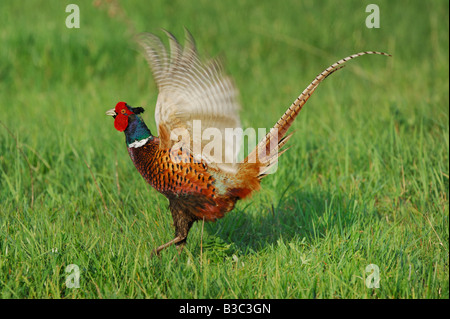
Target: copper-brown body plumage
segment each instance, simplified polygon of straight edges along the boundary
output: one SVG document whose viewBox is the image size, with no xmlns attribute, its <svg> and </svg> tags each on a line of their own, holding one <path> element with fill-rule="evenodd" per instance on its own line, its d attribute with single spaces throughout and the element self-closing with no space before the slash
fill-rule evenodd
<svg viewBox="0 0 450 319">
<path fill-rule="evenodd" d="M 216 180 L 213 175 L 220 173 L 209 168 L 205 162 L 194 160 L 193 156 L 185 153 L 182 149 L 175 151 L 168 149 L 161 150 L 157 141 L 149 141 L 144 146 L 137 148 L 127 148 L 130 156 L 137 169 L 147 182 L 151 185 L 158 191 L 163 194 L 178 207 L 183 207 L 193 216 L 198 219 L 204 219 L 207 221 L 212 221 L 222 217 L 227 212 L 233 209 L 235 201 L 239 198 L 238 194 L 229 193 L 221 194 L 216 188 Z"/>
</svg>

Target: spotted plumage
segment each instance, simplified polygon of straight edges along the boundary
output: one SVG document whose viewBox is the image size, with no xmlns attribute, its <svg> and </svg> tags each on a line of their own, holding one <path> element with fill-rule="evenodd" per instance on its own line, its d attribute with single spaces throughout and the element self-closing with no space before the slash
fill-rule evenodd
<svg viewBox="0 0 450 319">
<path fill-rule="evenodd" d="M 230 133 L 230 129 L 240 128 L 239 107 L 236 89 L 231 79 L 225 74 L 221 65 L 217 60 L 202 62 L 199 58 L 192 36 L 187 32 L 185 48 L 181 46 L 174 36 L 167 32 L 170 44 L 170 54 L 157 36 L 150 34 L 139 35 L 139 42 L 152 71 L 159 91 L 155 112 L 156 127 L 158 128 L 158 137 L 153 136 L 141 117 L 144 109 L 140 107 L 135 108 L 124 102 L 120 102 L 106 114 L 114 117 L 114 125 L 117 130 L 125 133 L 125 139 L 130 157 L 138 171 L 149 184 L 168 198 L 175 229 L 175 238 L 167 243 L 158 247 L 156 253 L 173 244 L 183 248 L 192 224 L 197 220 L 214 221 L 233 209 L 237 201 L 246 198 L 259 189 L 261 179 L 265 177 L 283 152 L 282 148 L 292 135 L 286 133 L 303 106 L 321 82 L 328 76 L 341 68 L 344 63 L 351 59 L 367 54 L 376 54 L 389 55 L 381 52 L 368 51 L 349 56 L 335 63 L 318 75 L 286 111 L 269 132 L 243 161 L 238 161 L 235 150 L 240 148 L 242 134 Z M 213 154 L 207 153 L 203 137 L 209 128 L 220 136 Z M 200 122 L 201 130 L 195 130 Z"/>
</svg>

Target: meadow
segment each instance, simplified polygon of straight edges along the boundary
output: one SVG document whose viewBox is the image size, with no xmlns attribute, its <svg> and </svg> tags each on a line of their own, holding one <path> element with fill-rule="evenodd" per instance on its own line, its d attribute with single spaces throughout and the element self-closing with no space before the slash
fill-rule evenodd
<svg viewBox="0 0 450 319">
<path fill-rule="evenodd" d="M 380 9 L 380 28 L 366 28 L 368 1 L 349 0 L 344 2 L 303 0 L 281 1 L 105 1 L 2 1 L 0 13 L 0 249 L 0 298 L 408 298 L 449 298 L 449 1 L 376 1 Z M 155 134 L 154 114 L 157 91 L 150 72 L 132 37 L 139 32 L 153 32 L 164 38 L 163 27 L 183 41 L 185 27 L 193 34 L 202 57 L 220 57 L 239 89 L 242 106 L 241 115 L 243 127 L 271 127 L 313 78 L 330 64 L 350 54 L 366 50 L 389 52 L 393 57 L 362 56 L 325 80 L 302 110 L 292 129 L 291 147 L 280 159 L 278 171 L 264 180 L 260 191 L 216 223 L 194 224 L 182 255 L 172 246 L 157 258 L 149 257 L 153 248 L 172 239 L 174 232 L 167 199 L 146 184 L 129 159 L 123 135 L 114 129 L 112 119 L 104 114 L 119 101 L 146 108 L 143 118 Z M 76 3 L 80 10 L 80 28 L 66 28 L 66 5 Z M 79 288 L 68 285 L 71 273 L 67 266 L 76 265 L 79 271 Z M 379 287 L 374 285 L 375 268 L 379 274 Z"/>
</svg>

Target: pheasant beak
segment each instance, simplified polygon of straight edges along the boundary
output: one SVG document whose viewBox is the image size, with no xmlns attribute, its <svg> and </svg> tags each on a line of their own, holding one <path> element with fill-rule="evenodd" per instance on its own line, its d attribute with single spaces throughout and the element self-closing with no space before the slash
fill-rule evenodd
<svg viewBox="0 0 450 319">
<path fill-rule="evenodd" d="M 115 111 L 115 109 L 111 109 L 107 111 L 106 114 L 107 115 L 115 117 L 117 114 Z"/>
</svg>

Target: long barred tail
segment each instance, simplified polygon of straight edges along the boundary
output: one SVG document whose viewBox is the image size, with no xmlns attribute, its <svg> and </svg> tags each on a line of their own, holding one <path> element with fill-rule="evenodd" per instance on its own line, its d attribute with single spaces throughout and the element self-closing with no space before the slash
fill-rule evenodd
<svg viewBox="0 0 450 319">
<path fill-rule="evenodd" d="M 265 176 L 267 171 L 275 164 L 278 158 L 286 150 L 281 150 L 293 133 L 286 136 L 285 135 L 304 105 L 322 81 L 327 77 L 336 71 L 342 68 L 346 62 L 355 58 L 368 54 L 376 54 L 388 56 L 392 56 L 390 54 L 374 51 L 365 51 L 354 54 L 340 60 L 330 66 L 318 75 L 308 86 L 292 104 L 265 137 L 260 142 L 256 147 L 247 157 L 244 161 L 244 163 L 259 163 L 260 167 L 259 179 Z"/>
</svg>

